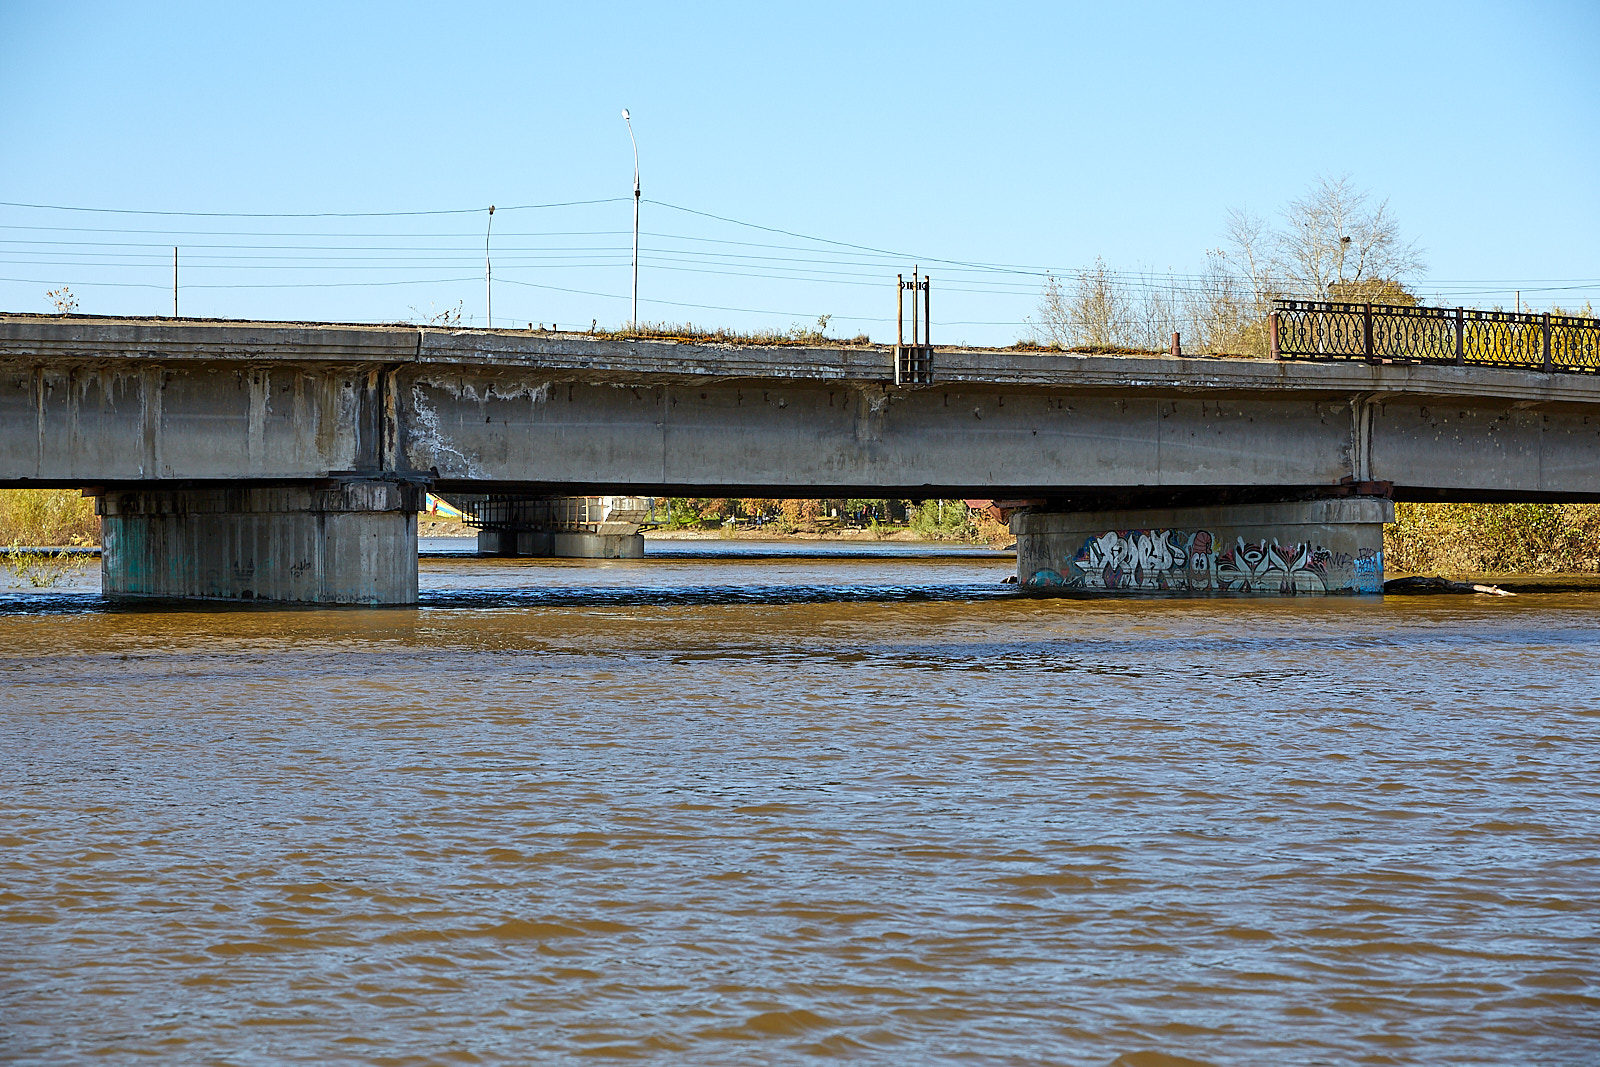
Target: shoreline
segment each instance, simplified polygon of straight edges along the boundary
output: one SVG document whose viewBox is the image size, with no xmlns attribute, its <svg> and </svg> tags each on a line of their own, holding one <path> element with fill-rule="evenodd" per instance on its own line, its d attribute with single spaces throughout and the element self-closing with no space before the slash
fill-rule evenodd
<svg viewBox="0 0 1600 1067">
<path fill-rule="evenodd" d="M 650 530 L 644 534 L 647 541 L 821 541 L 918 544 L 936 546 L 996 547 L 983 542 L 954 539 L 928 539 L 920 537 L 912 530 L 901 528 L 877 534 L 865 528 L 849 528 L 834 530 L 781 532 L 762 528 L 741 528 L 728 533 L 706 529 Z"/>
<path fill-rule="evenodd" d="M 906 527 L 885 528 L 878 535 L 868 528 L 848 527 L 834 529 L 783 533 L 767 527 L 741 527 L 728 533 L 718 529 L 692 528 L 668 529 L 657 528 L 645 531 L 646 541 L 779 541 L 893 543 L 918 544 L 936 546 L 998 547 L 985 542 L 956 539 L 925 539 Z M 476 529 L 455 521 L 423 518 L 418 527 L 418 538 L 476 537 Z"/>
<path fill-rule="evenodd" d="M 867 530 L 854 530 L 783 534 L 741 530 L 733 537 L 715 530 L 675 530 L 647 532 L 646 540 L 658 543 L 750 542 L 815 544 L 822 543 L 894 544 L 932 548 L 985 549 L 999 553 L 1014 551 L 1014 547 L 1000 547 L 977 542 L 919 539 L 908 529 L 875 539 Z M 1386 575 L 1386 580 L 1413 577 L 1442 577 L 1453 581 L 1496 585 L 1515 593 L 1577 593 L 1600 592 L 1600 572 L 1429 572 L 1401 569 Z M 0 546 L 0 558 L 13 551 L 22 555 L 97 559 L 101 554 L 99 545 L 47 546 L 18 546 Z M 458 523 L 435 523 L 419 530 L 419 538 L 472 541 L 477 532 Z M 424 556 L 431 559 L 467 558 L 465 554 L 449 553 Z"/>
</svg>

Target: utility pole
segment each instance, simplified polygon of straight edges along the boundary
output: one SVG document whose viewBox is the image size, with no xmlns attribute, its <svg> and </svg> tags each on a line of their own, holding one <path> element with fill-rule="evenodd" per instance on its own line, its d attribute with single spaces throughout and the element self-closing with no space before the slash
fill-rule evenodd
<svg viewBox="0 0 1600 1067">
<path fill-rule="evenodd" d="M 485 253 L 486 273 L 486 312 L 487 326 L 492 329 L 492 268 L 490 260 L 490 235 L 492 231 L 492 218 L 495 211 L 495 206 L 491 204 L 488 209 L 488 222 L 486 228 Z"/>
<path fill-rule="evenodd" d="M 635 165 L 633 186 L 634 208 L 633 254 L 632 261 L 632 287 L 631 326 L 636 328 L 638 324 L 638 272 L 639 250 L 639 217 L 641 196 L 637 145 L 631 127 L 631 117 L 628 109 L 623 109 L 622 114 L 628 129 L 631 143 L 633 147 Z"/>
<path fill-rule="evenodd" d="M 179 317 L 179 292 L 178 269 L 178 249 L 176 245 L 173 249 L 173 318 Z"/>
</svg>

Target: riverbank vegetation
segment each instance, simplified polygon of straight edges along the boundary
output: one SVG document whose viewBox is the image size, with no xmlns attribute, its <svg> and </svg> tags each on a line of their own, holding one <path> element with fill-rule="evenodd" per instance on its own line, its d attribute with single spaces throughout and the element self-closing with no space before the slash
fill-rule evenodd
<svg viewBox="0 0 1600 1067">
<path fill-rule="evenodd" d="M 900 534 L 923 540 L 938 540 L 1005 545 L 1013 541 L 1007 525 L 985 511 L 969 507 L 964 500 L 914 500 L 877 498 L 799 499 L 759 498 L 671 498 L 658 498 L 655 521 L 670 530 L 715 529 L 729 535 L 757 532 L 779 535 L 839 533 L 884 538 Z"/>
<path fill-rule="evenodd" d="M 0 546 L 85 546 L 98 544 L 100 537 L 99 520 L 94 511 L 94 501 L 75 490 L 47 489 L 23 489 L 19 490 L 0 490 Z"/>
<path fill-rule="evenodd" d="M 1449 504 L 1397 503 L 1396 522 L 1385 528 L 1385 565 L 1389 574 L 1513 574 L 1600 573 L 1600 504 Z M 747 536 L 754 531 L 782 536 L 791 534 L 889 537 L 896 536 L 1002 546 L 1014 542 L 1007 525 L 985 509 L 971 508 L 962 500 L 661 498 L 655 521 L 671 530 L 717 530 L 728 536 Z"/>
<path fill-rule="evenodd" d="M 1421 573 L 1474 574 L 1600 573 L 1600 504 L 1450 504 L 1397 503 L 1396 521 L 1385 528 L 1385 571 L 1392 575 Z"/>
</svg>

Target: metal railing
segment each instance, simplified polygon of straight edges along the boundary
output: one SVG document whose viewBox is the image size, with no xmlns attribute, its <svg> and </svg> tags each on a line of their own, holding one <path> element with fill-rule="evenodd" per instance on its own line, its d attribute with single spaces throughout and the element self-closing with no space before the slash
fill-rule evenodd
<svg viewBox="0 0 1600 1067">
<path fill-rule="evenodd" d="M 611 523 L 629 523 L 640 526 L 647 524 L 654 504 L 650 497 L 523 497 L 491 496 L 484 500 L 468 503 L 464 509 L 466 525 L 479 528 L 558 530 L 584 530 Z"/>
<path fill-rule="evenodd" d="M 1415 306 L 1393 306 L 1310 300 L 1276 300 L 1268 322 L 1271 354 L 1276 359 L 1363 360 L 1487 366 L 1581 373 L 1600 373 L 1600 320 L 1563 315 Z"/>
</svg>

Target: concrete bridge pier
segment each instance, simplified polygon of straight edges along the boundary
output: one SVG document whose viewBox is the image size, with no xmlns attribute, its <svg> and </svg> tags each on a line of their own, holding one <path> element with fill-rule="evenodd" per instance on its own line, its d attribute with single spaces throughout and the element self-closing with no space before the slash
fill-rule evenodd
<svg viewBox="0 0 1600 1067">
<path fill-rule="evenodd" d="M 650 498 L 611 496 L 492 496 L 483 501 L 465 502 L 481 525 L 478 537 L 478 555 L 546 558 L 643 559 L 645 548 L 641 527 L 654 507 Z"/>
<path fill-rule="evenodd" d="M 1040 592 L 1098 591 L 1157 592 L 1180 595 L 1238 594 L 1266 595 L 1382 593 L 1383 582 L 1383 524 L 1394 520 L 1392 501 L 1375 497 L 1349 497 L 1280 503 L 1094 512 L 1019 511 L 1012 516 L 1011 529 L 1017 539 L 1019 584 Z"/>
<path fill-rule="evenodd" d="M 486 527 L 478 532 L 478 556 L 510 556 L 536 558 L 642 559 L 645 554 L 644 536 L 629 524 L 616 524 L 632 528 L 635 532 L 606 533 L 583 531 L 539 530 L 521 530 Z"/>
<path fill-rule="evenodd" d="M 418 599 L 417 514 L 423 505 L 424 489 L 402 482 L 354 478 L 314 484 L 112 490 L 100 493 L 96 510 L 102 517 L 102 571 L 104 592 L 110 596 L 322 604 L 413 605 Z"/>
</svg>

